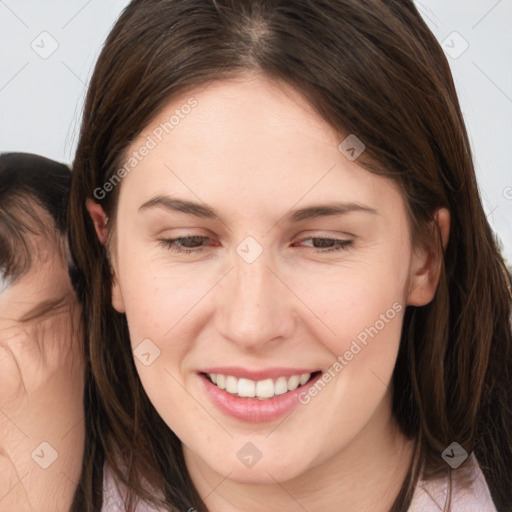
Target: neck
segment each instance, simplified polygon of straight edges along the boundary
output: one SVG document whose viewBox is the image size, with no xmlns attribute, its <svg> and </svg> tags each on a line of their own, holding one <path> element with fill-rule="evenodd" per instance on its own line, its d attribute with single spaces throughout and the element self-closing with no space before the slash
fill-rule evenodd
<svg viewBox="0 0 512 512">
<path fill-rule="evenodd" d="M 328 510 L 356 512 L 360 511 L 389 512 L 406 477 L 413 456 L 414 442 L 406 438 L 399 430 L 391 415 L 391 398 L 389 392 L 369 422 L 347 446 L 324 462 L 293 479 L 272 484 L 242 483 L 216 473 L 184 445 L 185 460 L 193 483 L 211 512 L 267 512 L 271 509 L 282 512 L 295 512 L 302 509 L 311 512 L 324 512 Z"/>
</svg>

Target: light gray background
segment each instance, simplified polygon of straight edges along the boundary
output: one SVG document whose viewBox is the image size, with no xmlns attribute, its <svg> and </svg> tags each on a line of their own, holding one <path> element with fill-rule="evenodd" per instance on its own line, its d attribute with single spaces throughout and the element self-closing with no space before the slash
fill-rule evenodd
<svg viewBox="0 0 512 512">
<path fill-rule="evenodd" d="M 67 163 L 72 161 L 77 142 L 81 112 L 87 84 L 104 39 L 123 8 L 129 3 L 125 0 L 56 0 L 50 3 L 39 0 L 0 0 L 0 151 L 21 151 L 37 153 Z M 512 265 L 512 31 L 512 0 L 422 0 L 415 3 L 448 55 L 471 140 L 482 198 L 489 220 L 503 246 L 503 255 Z"/>
</svg>

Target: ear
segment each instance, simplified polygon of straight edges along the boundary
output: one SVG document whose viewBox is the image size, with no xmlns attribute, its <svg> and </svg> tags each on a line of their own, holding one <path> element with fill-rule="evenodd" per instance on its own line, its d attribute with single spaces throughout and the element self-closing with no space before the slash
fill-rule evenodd
<svg viewBox="0 0 512 512">
<path fill-rule="evenodd" d="M 101 244 L 105 246 L 108 233 L 108 218 L 104 212 L 103 207 L 91 199 L 89 197 L 86 201 L 86 207 L 90 215 L 94 225 L 96 233 Z M 112 280 L 112 305 L 119 313 L 124 313 L 125 309 L 121 291 L 115 268 L 111 266 Z"/>
<path fill-rule="evenodd" d="M 450 225 L 450 216 L 449 211 L 445 208 L 441 208 L 435 213 L 434 220 L 432 224 L 432 235 L 426 245 L 420 249 L 414 250 L 411 265 L 409 280 L 409 291 L 407 305 L 419 306 L 423 306 L 429 303 L 434 297 L 439 281 L 443 259 L 443 253 L 438 246 L 437 228 L 439 228 L 443 250 L 447 247 L 449 237 Z"/>
<path fill-rule="evenodd" d="M 99 240 L 102 245 L 105 245 L 107 239 L 108 229 L 107 225 L 108 219 L 101 206 L 90 198 L 86 199 L 86 207 L 90 215 L 92 220 Z"/>
</svg>

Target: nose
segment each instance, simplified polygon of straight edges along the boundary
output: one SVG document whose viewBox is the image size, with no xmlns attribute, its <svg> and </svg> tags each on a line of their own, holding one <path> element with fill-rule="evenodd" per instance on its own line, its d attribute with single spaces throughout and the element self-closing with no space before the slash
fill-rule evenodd
<svg viewBox="0 0 512 512">
<path fill-rule="evenodd" d="M 291 290 L 287 287 L 285 279 L 273 268 L 271 258 L 267 256 L 267 250 L 263 252 L 255 261 L 249 263 L 235 252 L 233 258 L 233 267 L 226 277 L 224 284 L 220 289 L 222 296 L 217 303 L 217 328 L 219 335 L 246 350 L 258 350 L 266 348 L 269 344 L 273 344 L 291 337 L 295 326 L 294 296 Z"/>
</svg>

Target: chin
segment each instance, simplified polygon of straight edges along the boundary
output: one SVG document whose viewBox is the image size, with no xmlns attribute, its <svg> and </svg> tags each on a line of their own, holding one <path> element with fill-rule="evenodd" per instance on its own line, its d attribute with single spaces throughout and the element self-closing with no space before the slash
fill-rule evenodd
<svg viewBox="0 0 512 512">
<path fill-rule="evenodd" d="M 283 482 L 293 479 L 303 473 L 305 469 L 299 468 L 291 461 L 288 462 L 288 467 L 281 467 L 283 465 L 265 464 L 260 460 L 256 465 L 251 468 L 243 468 L 237 467 L 233 469 L 227 465 L 221 469 L 225 470 L 219 473 L 225 475 L 229 474 L 229 479 L 238 483 L 251 484 L 259 484 L 263 485 L 276 483 L 276 481 Z"/>
</svg>

